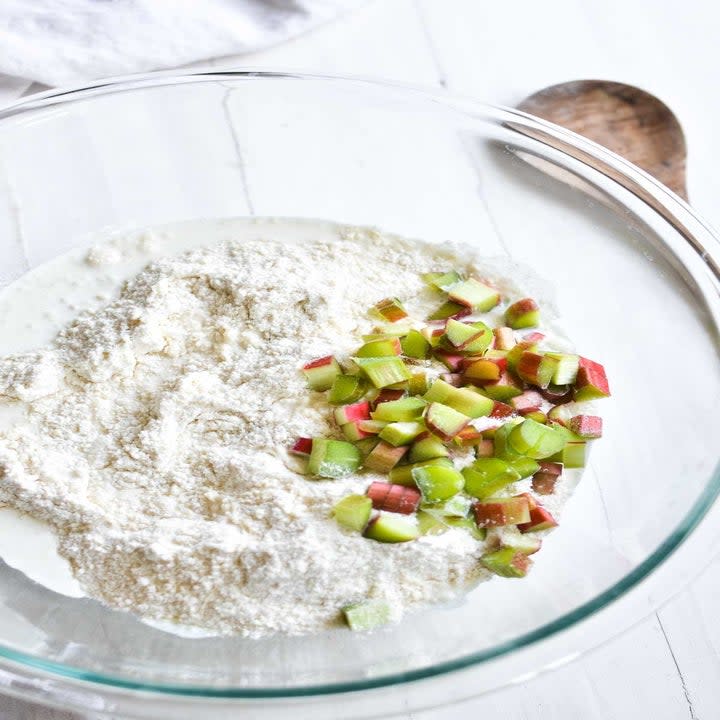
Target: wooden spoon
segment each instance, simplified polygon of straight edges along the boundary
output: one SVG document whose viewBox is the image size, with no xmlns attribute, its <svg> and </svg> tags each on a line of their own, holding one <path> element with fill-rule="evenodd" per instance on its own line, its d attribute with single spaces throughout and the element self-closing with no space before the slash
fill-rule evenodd
<svg viewBox="0 0 720 720">
<path fill-rule="evenodd" d="M 609 81 L 581 80 L 550 86 L 528 97 L 519 105 L 519 109 L 562 126 L 602 145 L 648 172 L 687 201 L 686 176 L 686 143 L 680 123 L 671 110 L 656 97 L 634 86 Z"/>
</svg>

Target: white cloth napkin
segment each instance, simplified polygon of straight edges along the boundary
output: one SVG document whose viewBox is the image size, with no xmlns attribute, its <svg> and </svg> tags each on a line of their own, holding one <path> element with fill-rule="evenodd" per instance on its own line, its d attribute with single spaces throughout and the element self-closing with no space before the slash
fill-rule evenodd
<svg viewBox="0 0 720 720">
<path fill-rule="evenodd" d="M 278 43 L 359 4 L 361 0 L 0 0 L 0 73 L 52 85 L 72 85 L 96 78 L 167 68 L 216 57 L 250 51 Z"/>
</svg>

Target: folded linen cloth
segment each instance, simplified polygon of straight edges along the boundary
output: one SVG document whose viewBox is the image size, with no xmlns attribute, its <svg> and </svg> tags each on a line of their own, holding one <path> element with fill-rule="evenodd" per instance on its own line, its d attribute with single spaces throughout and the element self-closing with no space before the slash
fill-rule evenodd
<svg viewBox="0 0 720 720">
<path fill-rule="evenodd" d="M 361 0 L 0 0 L 0 73 L 52 85 L 71 85 L 97 78 L 178 66 L 206 59 L 256 50 L 282 41 L 359 4 Z"/>
</svg>

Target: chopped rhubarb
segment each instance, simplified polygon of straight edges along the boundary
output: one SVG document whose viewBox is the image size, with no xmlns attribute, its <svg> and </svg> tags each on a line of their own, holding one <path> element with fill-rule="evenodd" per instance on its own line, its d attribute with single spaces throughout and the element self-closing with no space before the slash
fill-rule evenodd
<svg viewBox="0 0 720 720">
<path fill-rule="evenodd" d="M 335 409 L 334 413 L 334 417 L 337 423 L 341 425 L 352 422 L 356 422 L 369 419 L 370 417 L 370 405 L 368 401 L 363 401 L 356 403 L 342 406 Z"/>
<path fill-rule="evenodd" d="M 417 523 L 414 519 L 381 514 L 370 521 L 364 532 L 364 536 L 379 542 L 390 543 L 406 542 L 414 540 L 420 535 Z"/>
<path fill-rule="evenodd" d="M 508 436 L 508 444 L 517 453 L 535 459 L 541 459 L 549 457 L 562 449 L 566 442 L 566 436 L 560 428 L 541 424 L 531 419 L 525 419 L 522 423 L 516 426 Z"/>
<path fill-rule="evenodd" d="M 360 440 L 372 437 L 375 433 L 365 431 L 361 427 L 361 422 L 350 422 L 352 423 L 347 423 L 340 426 L 344 436 L 348 440 L 352 442 L 356 442 Z"/>
<path fill-rule="evenodd" d="M 360 377 L 356 375 L 337 375 L 334 380 L 328 395 L 328 401 L 330 404 L 337 405 L 354 402 L 364 395 L 367 388 L 364 380 Z"/>
<path fill-rule="evenodd" d="M 410 445 L 416 437 L 425 431 L 425 427 L 422 423 L 411 421 L 406 421 L 402 422 L 392 422 L 385 426 L 379 433 L 380 438 L 394 446 Z"/>
<path fill-rule="evenodd" d="M 293 454 L 305 456 L 309 456 L 311 452 L 312 448 L 312 439 L 305 437 L 299 437 L 292 446 L 290 450 Z"/>
<path fill-rule="evenodd" d="M 380 433 L 383 428 L 389 423 L 370 419 L 368 420 L 361 420 L 356 422 L 360 430 L 372 435 L 376 435 Z"/>
<path fill-rule="evenodd" d="M 513 420 L 507 422 L 495 430 L 494 437 L 495 456 L 499 458 L 510 460 L 517 458 L 520 454 L 511 447 L 508 442 L 509 436 L 521 421 L 518 419 L 517 421 Z"/>
<path fill-rule="evenodd" d="M 566 427 L 570 420 L 574 415 L 573 410 L 566 404 L 560 404 L 550 409 L 547 414 L 548 419 L 553 422 Z"/>
<path fill-rule="evenodd" d="M 478 458 L 470 465 L 462 469 L 462 473 L 465 479 L 465 492 L 473 497 L 480 499 L 490 497 L 510 484 L 520 479 L 520 474 L 507 462 L 501 459 L 489 457 L 491 458 Z"/>
<path fill-rule="evenodd" d="M 453 439 L 453 443 L 462 447 L 470 447 L 479 444 L 483 439 L 482 431 L 478 430 L 474 427 L 468 425 L 459 432 Z"/>
<path fill-rule="evenodd" d="M 490 571 L 499 576 L 509 578 L 520 578 L 525 577 L 533 562 L 527 554 L 513 547 L 504 547 L 495 551 L 482 555 L 480 559 L 482 564 Z"/>
<path fill-rule="evenodd" d="M 427 392 L 428 384 L 427 375 L 423 372 L 418 373 L 414 373 L 408 381 L 408 393 L 411 395 L 423 395 Z"/>
<path fill-rule="evenodd" d="M 506 325 L 513 329 L 523 329 L 537 326 L 540 318 L 539 308 L 536 302 L 530 298 L 524 298 L 510 305 L 505 312 L 505 321 Z"/>
<path fill-rule="evenodd" d="M 377 388 L 383 388 L 409 379 L 412 375 L 400 357 L 384 357 L 382 358 L 353 358 L 361 371 L 370 381 Z"/>
<path fill-rule="evenodd" d="M 371 499 L 363 495 L 349 495 L 340 500 L 333 508 L 333 514 L 338 524 L 346 528 L 360 532 L 364 530 L 370 518 L 373 505 Z"/>
<path fill-rule="evenodd" d="M 349 442 L 320 438 L 313 438 L 311 452 L 308 464 L 308 472 L 312 475 L 325 478 L 337 478 L 344 477 L 353 473 L 361 466 L 361 455 L 358 449 Z"/>
<path fill-rule="evenodd" d="M 553 460 L 561 463 L 567 468 L 584 468 L 587 460 L 587 455 L 588 443 L 584 440 L 578 439 L 576 440 L 569 440 L 561 450 L 550 458 Z"/>
<path fill-rule="evenodd" d="M 378 394 L 372 402 L 372 410 L 376 409 L 378 405 L 387 402 L 397 400 L 405 396 L 406 394 L 405 390 L 399 389 L 383 388 Z"/>
<path fill-rule="evenodd" d="M 384 321 L 392 323 L 407 317 L 408 315 L 401 303 L 397 298 L 387 298 L 377 303 L 371 310 L 372 315 Z"/>
<path fill-rule="evenodd" d="M 448 296 L 450 301 L 460 304 L 481 312 L 487 312 L 496 306 L 500 301 L 500 295 L 496 289 L 473 278 L 457 283 L 448 289 Z"/>
<path fill-rule="evenodd" d="M 462 304 L 451 301 L 446 301 L 431 314 L 427 317 L 428 321 L 443 320 L 450 318 L 457 319 L 472 314 L 472 308 L 466 306 Z"/>
<path fill-rule="evenodd" d="M 304 365 L 302 369 L 309 387 L 313 390 L 320 391 L 327 390 L 331 388 L 335 379 L 342 371 L 340 365 L 334 357 L 331 355 L 316 359 Z"/>
<path fill-rule="evenodd" d="M 431 287 L 437 290 L 447 292 L 448 289 L 462 280 L 462 277 L 455 269 L 444 273 L 436 272 L 426 273 L 422 275 L 422 279 Z"/>
<path fill-rule="evenodd" d="M 374 340 L 366 343 L 358 349 L 356 355 L 363 358 L 386 357 L 398 356 L 402 353 L 401 340 L 396 337 L 391 338 Z"/>
<path fill-rule="evenodd" d="M 578 436 L 584 439 L 595 439 L 601 437 L 603 428 L 602 418 L 598 416 L 584 415 L 578 415 L 571 418 L 567 425 L 569 429 Z"/>
<path fill-rule="evenodd" d="M 524 352 L 535 352 L 537 349 L 537 344 L 523 341 L 518 343 L 506 353 L 507 367 L 511 372 L 516 373 L 519 361 Z"/>
<path fill-rule="evenodd" d="M 388 624 L 392 618 L 392 612 L 390 607 L 384 600 L 367 600 L 365 601 L 344 607 L 342 611 L 345 619 L 348 625 L 352 631 L 357 632 L 370 630 Z"/>
<path fill-rule="evenodd" d="M 414 463 L 441 457 L 447 457 L 449 453 L 447 448 L 443 442 L 438 438 L 433 436 L 429 436 L 422 439 L 416 440 L 411 447 L 408 458 L 410 462 Z"/>
<path fill-rule="evenodd" d="M 543 398 L 538 392 L 531 390 L 527 390 L 520 395 L 512 398 L 510 402 L 514 409 L 518 411 L 522 416 L 532 412 L 539 410 L 543 402 Z"/>
<path fill-rule="evenodd" d="M 482 333 L 478 329 L 469 324 L 450 318 L 447 322 L 445 329 L 445 336 L 450 346 L 461 349 L 471 340 Z"/>
<path fill-rule="evenodd" d="M 485 438 L 479 442 L 475 446 L 475 454 L 476 458 L 488 458 L 494 456 L 494 443 L 492 439 L 488 438 Z"/>
<path fill-rule="evenodd" d="M 428 403 L 422 398 L 411 396 L 385 402 L 378 405 L 371 413 L 371 419 L 388 422 L 403 422 L 416 420 L 421 417 Z"/>
<path fill-rule="evenodd" d="M 488 359 L 479 359 L 464 367 L 464 377 L 468 380 L 480 384 L 497 382 L 500 380 L 502 369 L 499 363 L 493 361 Z"/>
<path fill-rule="evenodd" d="M 530 508 L 530 520 L 525 523 L 518 523 L 518 529 L 521 533 L 536 532 L 553 528 L 558 524 L 551 514 L 541 506 L 535 503 L 535 506 Z"/>
<path fill-rule="evenodd" d="M 420 331 L 414 329 L 409 331 L 407 335 L 400 340 L 401 344 L 402 354 L 408 357 L 419 359 L 423 359 L 428 357 L 430 349 L 430 344 Z"/>
<path fill-rule="evenodd" d="M 373 482 L 367 490 L 367 495 L 372 502 L 372 506 L 376 509 L 403 514 L 411 514 L 416 511 L 420 503 L 421 497 L 421 493 L 414 488 L 400 485 L 382 482 Z"/>
<path fill-rule="evenodd" d="M 413 470 L 420 467 L 437 466 L 453 468 L 453 463 L 448 457 L 439 457 L 428 460 L 417 462 L 410 464 L 397 466 L 392 469 L 389 474 L 389 480 L 393 483 L 414 487 L 415 485 L 412 475 Z"/>
<path fill-rule="evenodd" d="M 610 390 L 604 367 L 600 364 L 582 357 L 579 357 L 579 367 L 575 384 L 575 390 L 574 397 L 576 401 L 583 401 L 611 396 Z"/>
<path fill-rule="evenodd" d="M 408 446 L 400 446 L 396 447 L 381 440 L 363 460 L 363 466 L 368 469 L 381 473 L 387 473 L 391 471 L 403 457 L 408 450 Z"/>
<path fill-rule="evenodd" d="M 542 354 L 526 351 L 521 355 L 516 367 L 516 371 L 520 378 L 533 385 L 543 388 L 548 387 L 552 380 L 558 361 L 549 354 Z"/>
<path fill-rule="evenodd" d="M 512 416 L 515 412 L 515 410 L 511 405 L 495 400 L 493 406 L 493 408 L 489 416 L 495 418 L 500 418 Z"/>
<path fill-rule="evenodd" d="M 452 467 L 432 466 L 417 467 L 411 471 L 412 478 L 422 494 L 423 503 L 434 503 L 451 498 L 463 489 L 464 479 L 461 473 Z"/>
<path fill-rule="evenodd" d="M 575 383 L 579 367 L 580 357 L 574 354 L 554 353 L 546 353 L 551 357 L 559 361 L 553 374 L 552 383 L 555 385 L 570 385 Z"/>
<path fill-rule="evenodd" d="M 543 462 L 538 462 L 530 458 L 523 457 L 519 457 L 509 461 L 512 468 L 518 472 L 521 478 L 526 478 L 532 476 L 541 469 Z M 545 463 L 549 465 L 554 463 Z"/>
<path fill-rule="evenodd" d="M 496 382 L 482 385 L 482 393 L 486 396 L 495 400 L 502 401 L 506 401 L 521 394 L 523 391 L 518 382 L 507 372 L 501 371 L 500 379 Z"/>
<path fill-rule="evenodd" d="M 425 400 L 432 403 L 441 403 L 448 406 L 470 418 L 476 418 L 489 415 L 492 411 L 494 404 L 492 400 L 468 388 L 457 388 L 438 378 L 424 396 Z"/>
<path fill-rule="evenodd" d="M 530 507 L 526 496 L 515 496 L 500 498 L 488 498 L 474 503 L 473 509 L 478 527 L 499 527 L 507 525 L 519 525 L 530 521 Z"/>
<path fill-rule="evenodd" d="M 516 344 L 515 334 L 512 329 L 508 327 L 498 327 L 493 330 L 494 336 L 495 338 L 494 347 L 499 350 L 511 350 Z"/>
<path fill-rule="evenodd" d="M 425 417 L 425 422 L 427 427 L 430 431 L 444 440 L 449 441 L 463 429 L 470 421 L 470 417 L 446 405 L 439 403 L 431 403 L 428 407 Z"/>
<path fill-rule="evenodd" d="M 538 471 L 533 474 L 532 485 L 533 491 L 541 495 L 548 495 L 553 493 L 557 479 L 561 476 L 563 469 L 563 465 L 559 463 L 547 461 L 542 461 L 539 465 Z"/>
<path fill-rule="evenodd" d="M 547 424 L 547 417 L 545 413 L 541 411 L 537 410 L 538 411 L 531 411 L 523 415 L 527 419 L 531 419 L 539 423 L 543 424 Z"/>
<path fill-rule="evenodd" d="M 571 401 L 573 397 L 573 388 L 569 385 L 559 385 L 551 384 L 546 388 L 540 389 L 540 394 L 551 403 L 555 405 L 563 404 Z"/>
<path fill-rule="evenodd" d="M 452 372 L 457 372 L 461 367 L 465 356 L 439 348 L 434 348 L 433 353 L 434 357 L 441 362 Z"/>
</svg>

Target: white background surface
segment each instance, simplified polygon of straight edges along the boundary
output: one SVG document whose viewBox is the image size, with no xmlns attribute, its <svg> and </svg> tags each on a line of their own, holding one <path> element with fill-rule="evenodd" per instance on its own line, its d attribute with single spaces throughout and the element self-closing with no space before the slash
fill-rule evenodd
<svg viewBox="0 0 720 720">
<path fill-rule="evenodd" d="M 359 74 L 447 88 L 500 104 L 514 105 L 530 92 L 560 81 L 585 78 L 614 79 L 638 85 L 660 96 L 676 111 L 686 131 L 689 148 L 689 193 L 692 204 L 716 226 L 720 228 L 720 181 L 715 167 L 720 155 L 718 66 L 720 17 L 710 1 L 678 3 L 674 0 L 559 0 L 547 4 L 525 0 L 491 4 L 475 0 L 374 0 L 358 11 L 285 45 L 235 60 L 246 65 L 346 74 Z M 657 613 L 626 634 L 571 665 L 474 701 L 451 706 L 452 698 L 437 698 L 443 709 L 404 715 L 404 720 L 442 720 L 465 717 L 511 720 L 679 720 L 711 720 L 720 717 L 720 621 L 717 608 L 720 597 L 720 560 L 715 560 L 693 584 Z M 14 700 L 0 699 L 1 720 L 75 720 L 75 715 L 38 708 Z M 0 82 L 0 103 L 26 91 L 27 82 Z M 338 708 L 338 719 L 350 716 L 347 707 Z"/>
</svg>

